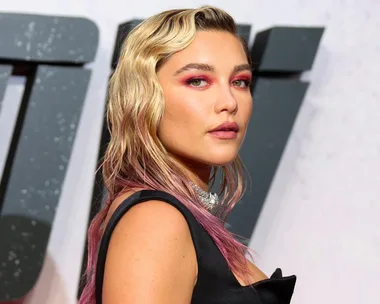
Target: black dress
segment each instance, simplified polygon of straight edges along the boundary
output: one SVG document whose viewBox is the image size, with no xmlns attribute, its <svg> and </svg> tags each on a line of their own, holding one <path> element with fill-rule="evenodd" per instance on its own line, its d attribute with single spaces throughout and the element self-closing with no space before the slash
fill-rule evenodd
<svg viewBox="0 0 380 304">
<path fill-rule="evenodd" d="M 102 292 L 104 269 L 108 245 L 113 231 L 118 222 L 121 218 L 133 205 L 150 200 L 158 200 L 166 202 L 177 208 L 187 220 L 190 230 L 197 255 L 198 269 L 198 277 L 193 292 L 191 304 L 289 304 L 292 296 L 296 280 L 296 276 L 283 277 L 281 269 L 277 269 L 270 278 L 255 283 L 249 286 L 241 286 L 228 266 L 226 261 L 211 237 L 186 207 L 170 194 L 161 191 L 143 190 L 133 194 L 120 204 L 111 217 L 107 225 L 99 248 L 98 261 L 96 269 L 96 304 L 102 304 Z"/>
</svg>

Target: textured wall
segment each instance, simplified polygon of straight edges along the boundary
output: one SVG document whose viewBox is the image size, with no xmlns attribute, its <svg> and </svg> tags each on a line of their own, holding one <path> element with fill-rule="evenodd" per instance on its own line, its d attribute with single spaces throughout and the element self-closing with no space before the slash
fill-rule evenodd
<svg viewBox="0 0 380 304">
<path fill-rule="evenodd" d="M 268 274 L 278 266 L 283 268 L 285 274 L 296 273 L 299 279 L 292 303 L 378 303 L 380 299 L 379 283 L 380 261 L 380 205 L 379 198 L 380 138 L 379 101 L 380 89 L 377 84 L 380 61 L 380 20 L 380 4 L 377 0 L 347 1 L 277 0 L 232 2 L 231 1 L 208 1 L 229 11 L 239 23 L 253 24 L 251 35 L 275 25 L 318 26 L 326 27 L 312 72 L 304 75 L 311 83 L 254 234 L 250 245 L 259 255 L 257 262 Z M 106 86 L 117 27 L 121 22 L 135 18 L 144 18 L 161 10 L 177 7 L 193 7 L 205 3 L 197 0 L 177 2 L 168 0 L 152 5 L 131 5 L 127 1 L 113 0 L 95 2 L 90 0 L 77 1 L 37 0 L 33 1 L 15 0 L 1 4 L 1 11 L 83 16 L 95 21 L 100 31 L 99 48 L 94 62 L 87 65 L 93 72 L 82 116 L 67 173 L 48 248 L 48 255 L 39 281 L 27 303 L 75 303 L 76 293 L 90 200 L 100 134 Z M 1 107 L 0 126 L 5 126 L 5 109 L 15 112 L 10 103 L 18 97 L 20 82 L 12 81 L 13 86 L 7 88 Z M 0 129 L 0 146 L 7 140 Z"/>
<path fill-rule="evenodd" d="M 250 244 L 262 257 L 257 261 L 268 271 L 277 265 L 285 265 L 286 272 L 297 272 L 299 280 L 293 303 L 380 303 L 380 280 L 378 274 L 380 270 L 380 174 L 380 122 L 379 118 L 380 104 L 380 91 L 377 74 L 380 63 L 380 40 L 376 38 L 380 36 L 380 2 L 375 1 L 334 1 L 335 5 L 327 1 L 316 2 L 315 6 L 303 4 L 301 9 L 296 9 L 287 3 L 288 10 L 282 13 L 291 15 L 297 20 L 301 16 L 324 23 L 326 29 L 313 69 L 309 77 L 311 83 L 280 166 Z"/>
</svg>

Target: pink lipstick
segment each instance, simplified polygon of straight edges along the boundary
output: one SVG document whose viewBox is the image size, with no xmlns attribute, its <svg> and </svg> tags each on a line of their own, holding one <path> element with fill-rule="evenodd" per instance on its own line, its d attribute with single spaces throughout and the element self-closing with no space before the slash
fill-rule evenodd
<svg viewBox="0 0 380 304">
<path fill-rule="evenodd" d="M 220 139 L 233 139 L 237 137 L 237 134 L 239 130 L 239 127 L 237 123 L 233 122 L 226 122 L 208 132 L 210 133 L 210 135 Z"/>
</svg>

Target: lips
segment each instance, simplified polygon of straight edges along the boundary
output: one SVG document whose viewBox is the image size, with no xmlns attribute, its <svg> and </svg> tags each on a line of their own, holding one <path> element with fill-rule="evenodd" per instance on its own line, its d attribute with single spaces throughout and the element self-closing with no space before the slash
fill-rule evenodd
<svg viewBox="0 0 380 304">
<path fill-rule="evenodd" d="M 215 128 L 208 132 L 211 132 L 209 133 L 216 132 L 233 132 L 237 133 L 239 131 L 239 127 L 237 123 L 233 122 L 226 122 L 222 124 Z"/>
<path fill-rule="evenodd" d="M 217 127 L 210 131 L 208 132 L 215 138 L 226 140 L 233 139 L 237 138 L 237 134 L 239 130 L 239 127 L 237 123 L 231 122 L 225 122 Z"/>
</svg>

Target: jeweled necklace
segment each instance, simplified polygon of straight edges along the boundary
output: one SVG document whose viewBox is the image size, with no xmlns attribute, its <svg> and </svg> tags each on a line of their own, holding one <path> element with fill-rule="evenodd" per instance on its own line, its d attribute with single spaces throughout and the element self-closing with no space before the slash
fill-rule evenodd
<svg viewBox="0 0 380 304">
<path fill-rule="evenodd" d="M 202 189 L 198 186 L 192 182 L 190 182 L 190 183 L 192 187 L 198 195 L 203 205 L 209 210 L 213 209 L 219 202 L 219 198 L 217 194 L 216 193 L 208 192 Z"/>
</svg>

